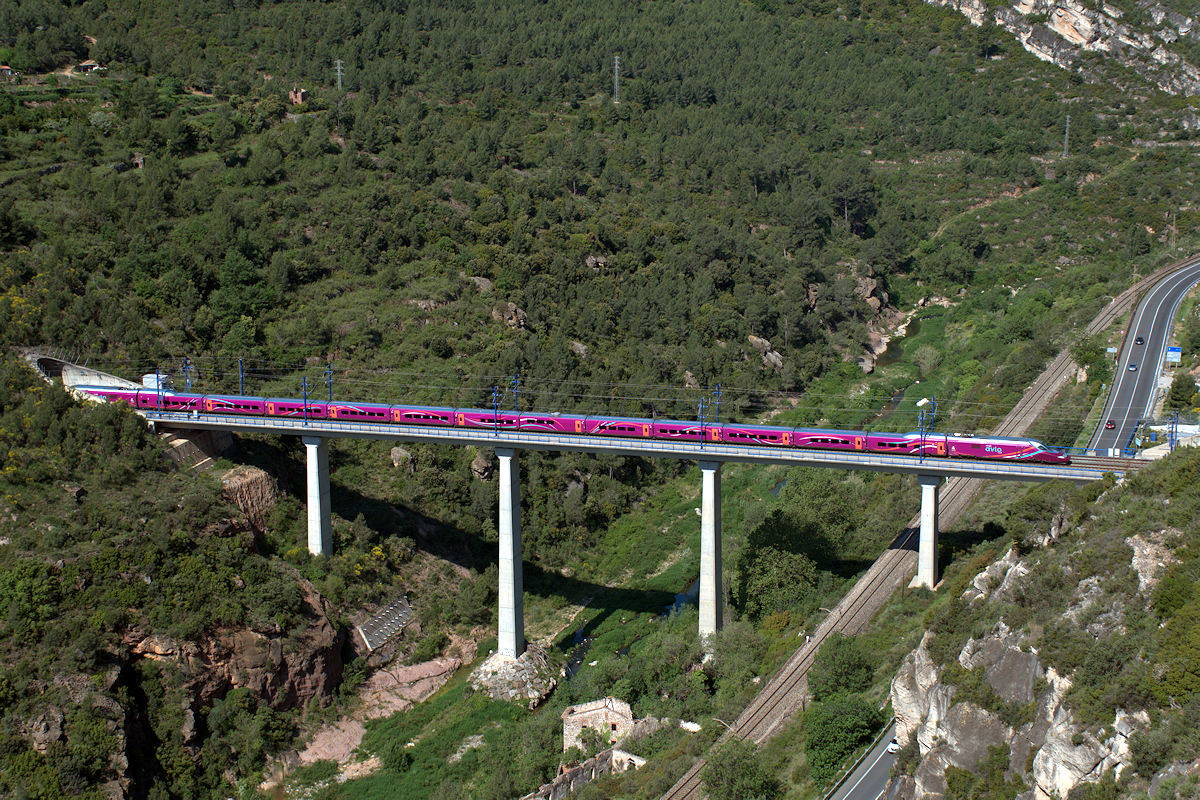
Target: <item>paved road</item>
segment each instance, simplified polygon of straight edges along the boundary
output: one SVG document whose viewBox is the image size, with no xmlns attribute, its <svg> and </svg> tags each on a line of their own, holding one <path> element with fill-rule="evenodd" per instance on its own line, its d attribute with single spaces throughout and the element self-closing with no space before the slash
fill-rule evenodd
<svg viewBox="0 0 1200 800">
<path fill-rule="evenodd" d="M 772 678 L 722 740 L 734 735 L 758 743 L 766 741 L 795 710 L 799 709 L 807 688 L 807 670 L 823 637 L 834 630 L 849 634 L 858 634 L 890 596 L 893 588 L 913 574 L 916 561 L 914 537 L 919 521 L 919 514 L 858 582 L 813 635 L 812 640 L 797 650 L 780 671 Z M 1078 369 L 1065 349 L 1045 369 L 993 433 L 997 435 L 1022 437 Z M 1087 326 L 1087 333 L 1094 334 L 1106 329 L 1122 315 L 1134 307 L 1137 296 L 1192 261 L 1169 264 L 1117 296 Z M 982 485 L 983 481 L 951 477 L 942 488 L 941 525 L 944 530 L 959 516 Z M 697 800 L 701 795 L 699 775 L 705 760 L 700 759 L 662 796 L 663 800 Z M 742 716 L 755 723 L 742 728 Z"/>
<path fill-rule="evenodd" d="M 1182 298 L 1200 279 L 1200 260 L 1196 260 L 1173 273 L 1149 289 L 1138 305 L 1129 325 L 1116 365 L 1114 377 L 1101 421 L 1088 447 L 1103 453 L 1126 445 L 1140 420 L 1151 412 L 1167 346 L 1172 334 L 1176 314 Z M 1105 426 L 1106 420 L 1113 420 L 1115 427 L 1109 431 Z M 1139 338 L 1144 344 L 1136 344 Z"/>
<path fill-rule="evenodd" d="M 879 800 L 886 792 L 891 768 L 895 760 L 895 755 L 886 752 L 886 748 L 895 734 L 894 723 L 855 769 L 828 800 Z"/>
</svg>

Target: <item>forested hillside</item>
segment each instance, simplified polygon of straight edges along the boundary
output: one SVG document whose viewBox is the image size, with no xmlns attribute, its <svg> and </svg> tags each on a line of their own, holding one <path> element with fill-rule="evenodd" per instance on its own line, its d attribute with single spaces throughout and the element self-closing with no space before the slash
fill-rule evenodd
<svg viewBox="0 0 1200 800">
<path fill-rule="evenodd" d="M 1080 340 L 1075 328 L 1135 276 L 1196 242 L 1194 141 L 1179 122 L 1189 102 L 1148 92 L 1139 101 L 1038 62 L 998 33 L 919 2 L 474 3 L 204 2 L 177 4 L 21 1 L 0 6 L 0 60 L 22 74 L 0 85 L 0 344 L 70 349 L 95 365 L 130 377 L 159 368 L 204 390 L 237 391 L 241 363 L 248 392 L 334 391 L 339 396 L 486 405 L 519 374 L 521 405 L 691 417 L 721 384 L 720 418 L 783 411 L 785 420 L 908 428 L 921 394 L 939 397 L 938 427 L 986 429 L 1058 349 L 1072 345 L 1089 374 L 1037 433 L 1052 444 L 1072 445 L 1107 375 L 1102 341 Z M 317 591 L 343 634 L 350 615 L 403 590 L 423 609 L 423 638 L 407 649 L 428 656 L 487 620 L 495 486 L 471 472 L 473 454 L 418 445 L 399 471 L 381 443 L 334 448 L 336 558 L 317 564 L 304 554 L 298 454 L 286 443 L 248 441 L 230 458 L 278 469 L 286 495 L 260 532 L 230 539 L 200 536 L 223 518 L 213 485 L 174 474 L 124 416 L 75 410 L 5 365 L 0 484 L 20 532 L 0 545 L 0 606 L 8 608 L 11 638 L 7 674 L 52 684 L 56 673 L 91 674 L 105 697 L 131 685 L 130 630 L 197 641 L 243 626 L 286 636 L 315 624 L 307 598 Z M 609 658 L 563 695 L 626 690 L 644 712 L 730 713 L 754 667 L 767 668 L 825 598 L 881 547 L 910 487 L 890 479 L 825 483 L 778 475 L 806 494 L 783 494 L 795 504 L 822 493 L 877 512 L 832 529 L 821 553 L 800 541 L 805 515 L 768 516 L 770 480 L 745 477 L 745 518 L 730 509 L 728 564 L 778 566 L 776 595 L 733 580 L 738 616 L 727 661 L 701 680 L 668 671 L 644 678 L 657 657 L 644 650 L 634 671 Z M 555 612 L 633 580 L 638 588 L 607 601 L 612 626 L 658 607 L 667 579 L 689 583 L 689 498 L 679 465 L 630 459 L 527 454 L 524 508 L 529 591 Z M 298 717 L 271 695 L 195 704 L 197 739 L 175 738 L 181 676 L 172 676 L 164 698 L 125 696 L 145 716 L 129 729 L 160 731 L 155 759 L 127 785 L 132 795 L 220 796 L 258 781 L 267 750 L 285 747 Z M 119 740 L 67 721 L 58 749 L 36 750 L 26 728 L 34 708 L 4 703 L 4 758 L 22 768 L 12 786 L 43 797 L 113 779 Z M 162 564 L 163 576 L 199 570 L 232 598 L 227 607 L 154 605 L 129 571 L 121 599 L 70 582 L 108 552 Z M 538 751 L 501 775 L 493 755 L 411 778 L 453 796 L 507 796 L 552 773 L 558 756 Z M 543 745 L 550 730 L 486 709 L 500 742 Z M 674 637 L 628 626 L 611 649 L 683 647 Z M 417 722 L 394 722 L 373 741 L 389 770 L 407 763 L 389 740 Z M 628 791 L 647 793 L 679 767 L 683 746 L 670 740 L 662 769 Z M 902 353 L 875 358 L 905 315 L 913 315 Z M 444 742 L 415 758 L 439 770 L 458 742 Z M 89 487 L 83 513 L 48 485 Z M 123 510 L 101 519 L 89 509 L 111 495 Z M 23 596 L 31 581 L 52 594 L 34 607 Z M 364 666 L 347 652 L 350 695 Z M 253 749 L 234 740 L 259 727 L 267 732 Z M 681 553 L 665 574 L 650 575 L 668 552 Z M 1065 114 L 1071 113 L 1071 151 L 1061 153 Z M 72 67 L 88 58 L 104 68 L 87 75 Z M 177 561 L 196 546 L 210 558 Z M 198 768 L 203 747 L 217 766 Z"/>
</svg>

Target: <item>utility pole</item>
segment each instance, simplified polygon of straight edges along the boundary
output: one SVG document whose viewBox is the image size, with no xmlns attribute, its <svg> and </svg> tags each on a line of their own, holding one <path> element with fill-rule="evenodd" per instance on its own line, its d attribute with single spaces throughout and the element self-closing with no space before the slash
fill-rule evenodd
<svg viewBox="0 0 1200 800">
<path fill-rule="evenodd" d="M 343 88 L 343 63 L 341 59 L 337 59 L 335 62 L 335 66 L 337 81 L 337 89 L 340 93 Z"/>
<path fill-rule="evenodd" d="M 1069 133 L 1070 119 L 1070 115 L 1066 114 L 1066 122 L 1064 135 L 1063 158 L 1068 156 Z"/>
<path fill-rule="evenodd" d="M 512 382 L 514 393 L 514 410 L 519 416 L 519 388 L 521 384 L 521 380 L 519 373 L 514 375 Z"/>
<path fill-rule="evenodd" d="M 619 82 L 619 68 L 620 66 L 619 55 L 614 55 L 614 104 L 620 103 Z"/>
</svg>

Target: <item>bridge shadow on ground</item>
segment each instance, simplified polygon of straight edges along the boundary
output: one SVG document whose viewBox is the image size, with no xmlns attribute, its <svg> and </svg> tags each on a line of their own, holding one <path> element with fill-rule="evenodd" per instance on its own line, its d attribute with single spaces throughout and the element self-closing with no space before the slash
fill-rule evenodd
<svg viewBox="0 0 1200 800">
<path fill-rule="evenodd" d="M 938 574 L 943 575 L 954 562 L 964 556 L 969 556 L 978 545 L 987 542 L 995 542 L 1003 539 L 1007 533 L 1003 527 L 993 522 L 987 522 L 977 529 L 958 529 L 938 534 Z"/>
<path fill-rule="evenodd" d="M 331 480 L 331 503 L 334 514 L 353 521 L 354 529 L 363 530 L 365 541 L 355 542 L 366 549 L 392 536 L 409 536 L 423 552 L 461 568 L 481 572 L 498 562 L 498 545 L 452 524 L 429 516 L 411 508 L 369 496 L 358 489 Z M 559 635 L 554 643 L 568 649 L 579 626 L 583 625 L 585 638 L 613 614 L 627 620 L 639 615 L 664 613 L 674 600 L 674 593 L 666 591 L 608 586 L 581 579 L 530 560 L 530 553 L 527 547 L 523 554 L 523 580 L 525 593 L 558 601 L 564 605 L 579 603 L 585 598 L 590 598 L 580 623 Z M 261 468 L 277 480 L 280 490 L 304 505 L 307 496 L 305 454 L 298 437 L 287 437 L 282 441 L 254 440 L 237 437 L 237 450 L 231 453 L 241 462 Z M 289 541 L 286 546 L 269 540 L 263 542 L 267 551 L 276 555 L 296 544 Z M 350 457 L 335 451 L 330 453 L 331 473 L 336 464 Z M 339 544 L 336 530 L 334 548 L 348 544 L 343 539 Z"/>
<path fill-rule="evenodd" d="M 907 527 L 902 530 L 888 547 L 889 550 L 903 550 L 917 552 L 919 548 L 919 527 Z"/>
</svg>

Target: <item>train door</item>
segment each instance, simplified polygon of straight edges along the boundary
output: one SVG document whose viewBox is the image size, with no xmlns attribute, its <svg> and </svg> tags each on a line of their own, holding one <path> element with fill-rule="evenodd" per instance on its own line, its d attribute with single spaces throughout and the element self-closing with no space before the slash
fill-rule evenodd
<svg viewBox="0 0 1200 800">
<path fill-rule="evenodd" d="M 711 433 L 711 441 L 717 442 L 721 441 L 721 428 L 717 427 L 713 427 L 709 429 Z"/>
<path fill-rule="evenodd" d="M 576 433 L 583 433 L 583 425 L 584 421 L 581 419 L 575 419 L 574 422 L 574 429 Z"/>
<path fill-rule="evenodd" d="M 642 427 L 642 437 L 650 437 L 651 433 L 650 432 L 651 426 L 648 424 L 644 424 L 640 427 Z"/>
<path fill-rule="evenodd" d="M 855 436 L 854 439 L 854 448 L 859 451 L 864 450 L 865 446 L 865 437 L 861 436 Z"/>
<path fill-rule="evenodd" d="M 939 456 L 946 456 L 947 452 L 946 447 L 946 440 L 947 439 L 943 438 L 936 441 L 936 454 Z"/>
</svg>

